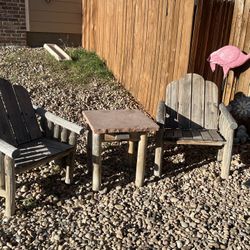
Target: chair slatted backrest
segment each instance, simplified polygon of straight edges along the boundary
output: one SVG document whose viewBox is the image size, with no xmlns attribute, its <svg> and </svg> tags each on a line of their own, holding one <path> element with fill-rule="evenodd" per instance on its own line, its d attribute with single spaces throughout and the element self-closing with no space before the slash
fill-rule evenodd
<svg viewBox="0 0 250 250">
<path fill-rule="evenodd" d="M 27 91 L 21 86 L 13 85 L 8 81 L 4 79 L 0 79 L 0 116 L 0 138 L 13 145 L 17 145 L 31 141 L 38 138 L 42 136 L 39 126 Z"/>
<path fill-rule="evenodd" d="M 192 129 L 218 129 L 218 88 L 215 83 L 210 81 L 206 81 L 198 74 L 191 73 L 186 75 L 181 80 L 174 81 L 167 85 L 166 92 L 166 110 L 167 108 L 166 127 L 169 128 Z"/>
</svg>

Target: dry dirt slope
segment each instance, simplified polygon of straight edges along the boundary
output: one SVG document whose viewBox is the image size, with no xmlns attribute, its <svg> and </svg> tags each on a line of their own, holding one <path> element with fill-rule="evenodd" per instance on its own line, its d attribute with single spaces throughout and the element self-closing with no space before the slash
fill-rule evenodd
<svg viewBox="0 0 250 250">
<path fill-rule="evenodd" d="M 86 135 L 80 137 L 77 150 L 76 171 L 73 185 L 67 187 L 63 182 L 64 171 L 52 164 L 22 175 L 17 176 L 17 214 L 9 220 L 3 217 L 3 200 L 0 200 L 0 249 L 187 249 L 250 249 L 250 197 L 249 190 L 243 183 L 250 179 L 250 164 L 249 149 L 243 147 L 234 154 L 232 165 L 232 175 L 228 181 L 221 180 L 219 176 L 219 167 L 215 159 L 216 152 L 213 148 L 191 147 L 170 148 L 166 151 L 164 159 L 164 174 L 160 180 L 156 179 L 152 176 L 153 156 L 153 145 L 149 145 L 149 152 L 147 162 L 146 182 L 144 188 L 136 189 L 133 184 L 135 169 L 128 169 L 125 155 L 126 149 L 126 143 L 116 147 L 106 146 L 103 156 L 103 177 L 104 189 L 99 193 L 92 193 L 91 188 L 91 176 L 86 167 Z M 85 126 L 81 111 L 89 109 L 134 108 L 139 107 L 132 97 L 118 84 L 112 80 L 101 80 L 94 77 L 86 85 L 77 85 L 73 82 L 68 80 L 67 71 L 53 69 L 46 59 L 46 55 L 44 49 L 0 48 L 0 77 L 9 78 L 13 83 L 23 85 L 29 90 L 34 103 L 45 107 L 49 110 L 65 118 Z"/>
</svg>

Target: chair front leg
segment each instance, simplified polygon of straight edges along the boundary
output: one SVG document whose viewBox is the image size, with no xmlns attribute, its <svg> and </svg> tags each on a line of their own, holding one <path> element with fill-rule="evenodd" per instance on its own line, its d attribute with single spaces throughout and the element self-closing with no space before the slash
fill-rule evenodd
<svg viewBox="0 0 250 250">
<path fill-rule="evenodd" d="M 146 133 L 140 135 L 140 139 L 138 143 L 137 159 L 136 170 L 136 176 L 135 185 L 138 187 L 142 187 L 143 183 L 144 183 L 145 167 L 146 156 L 147 142 L 147 135 Z"/>
<path fill-rule="evenodd" d="M 232 155 L 233 141 L 234 130 L 230 130 L 232 129 L 228 130 L 227 135 L 226 141 L 227 141 L 222 150 L 223 150 L 222 160 L 221 171 L 221 178 L 226 179 L 228 179 L 230 170 L 230 167 Z"/>
<path fill-rule="evenodd" d="M 76 144 L 76 133 L 72 132 L 70 132 L 68 140 L 69 144 L 74 146 L 74 148 L 72 152 L 67 156 L 66 161 L 66 174 L 65 183 L 67 184 L 71 184 L 73 180 L 74 164 L 75 160 Z"/>
<path fill-rule="evenodd" d="M 5 175 L 5 192 L 6 190 L 5 214 L 7 217 L 11 217 L 15 212 L 15 198 L 16 186 L 15 173 L 14 160 L 11 158 L 5 155 L 4 159 Z"/>
</svg>

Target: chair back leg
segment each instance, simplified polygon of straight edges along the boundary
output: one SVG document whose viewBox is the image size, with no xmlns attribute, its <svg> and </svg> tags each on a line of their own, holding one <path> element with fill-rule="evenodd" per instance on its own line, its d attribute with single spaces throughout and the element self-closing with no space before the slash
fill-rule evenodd
<svg viewBox="0 0 250 250">
<path fill-rule="evenodd" d="M 222 160 L 223 154 L 223 150 L 224 146 L 218 150 L 217 157 L 217 161 L 221 162 Z"/>
<path fill-rule="evenodd" d="M 71 184 L 73 180 L 74 164 L 75 159 L 76 145 L 76 133 L 72 132 L 69 135 L 68 140 L 69 144 L 74 146 L 74 150 L 70 153 L 66 159 L 66 174 L 65 183 L 67 184 Z"/>
<path fill-rule="evenodd" d="M 5 178 L 4 163 L 4 154 L 0 152 L 0 190 L 4 190 L 5 188 Z"/>
<path fill-rule="evenodd" d="M 75 155 L 75 151 L 74 151 L 68 155 L 66 159 L 66 172 L 65 183 L 67 184 L 71 184 L 73 180 L 74 165 Z"/>
<path fill-rule="evenodd" d="M 156 134 L 156 146 L 155 153 L 154 170 L 154 175 L 156 176 L 160 176 L 161 174 L 162 168 L 162 164 L 163 146 L 163 141 L 164 129 L 160 129 Z"/>
</svg>

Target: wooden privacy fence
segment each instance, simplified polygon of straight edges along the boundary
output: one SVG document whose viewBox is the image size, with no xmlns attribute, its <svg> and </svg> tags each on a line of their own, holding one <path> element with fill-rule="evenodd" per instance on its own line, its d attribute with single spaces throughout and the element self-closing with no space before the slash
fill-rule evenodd
<svg viewBox="0 0 250 250">
<path fill-rule="evenodd" d="M 245 52 L 250 53 L 250 0 L 160 0 L 83 0 L 83 47 L 89 50 L 96 51 L 105 61 L 116 77 L 146 109 L 151 115 L 155 115 L 157 103 L 165 97 L 165 88 L 168 83 L 181 77 L 188 72 L 198 73 L 208 80 L 212 80 L 220 87 L 222 83 L 222 70 L 218 67 L 213 74 L 206 60 L 210 53 L 225 45 L 230 44 L 237 46 Z M 227 79 L 223 99 L 226 105 L 236 92 L 241 91 L 249 95 L 250 70 L 248 70 L 250 62 L 237 70 L 235 75 L 232 71 Z"/>
<path fill-rule="evenodd" d="M 83 47 L 89 50 L 95 51 L 103 58 L 116 77 L 146 109 L 150 114 L 154 115 L 158 101 L 165 96 L 165 88 L 167 83 L 184 75 L 187 71 L 188 67 L 189 55 L 193 16 L 194 0 L 87 0 L 83 0 Z"/>
<path fill-rule="evenodd" d="M 229 43 L 238 47 L 243 51 L 250 54 L 250 0 L 235 0 L 235 4 L 232 25 Z M 226 81 L 226 85 L 223 97 L 223 100 L 227 105 L 231 99 L 232 100 L 237 92 L 242 92 L 246 95 L 250 96 L 250 61 L 249 61 L 241 67 L 234 71 L 235 72 L 230 71 L 229 75 Z"/>
<path fill-rule="evenodd" d="M 223 72 L 221 67 L 217 67 L 216 71 L 212 72 L 209 65 L 206 60 L 210 53 L 224 46 L 229 44 L 237 46 L 243 51 L 250 54 L 250 0 L 199 0 L 195 9 L 193 35 L 191 46 L 190 58 L 188 71 L 197 73 L 203 76 L 205 79 L 213 81 L 220 87 L 223 81 Z M 250 96 L 250 90 L 249 86 L 250 80 L 250 61 L 242 67 L 230 72 L 226 82 L 225 88 L 222 99 L 225 104 L 227 104 L 233 99 L 235 94 L 240 91 Z"/>
<path fill-rule="evenodd" d="M 234 1 L 228 0 L 198 0 L 195 9 L 193 32 L 193 36 L 191 44 L 191 51 L 190 56 L 189 67 L 188 71 L 197 73 L 203 76 L 207 80 L 215 82 L 219 87 L 219 92 L 221 89 L 221 85 L 223 78 L 223 73 L 221 69 L 219 69 L 214 72 L 211 71 L 209 63 L 207 61 L 208 56 L 214 51 L 228 44 L 229 39 L 233 13 L 234 7 Z"/>
</svg>

